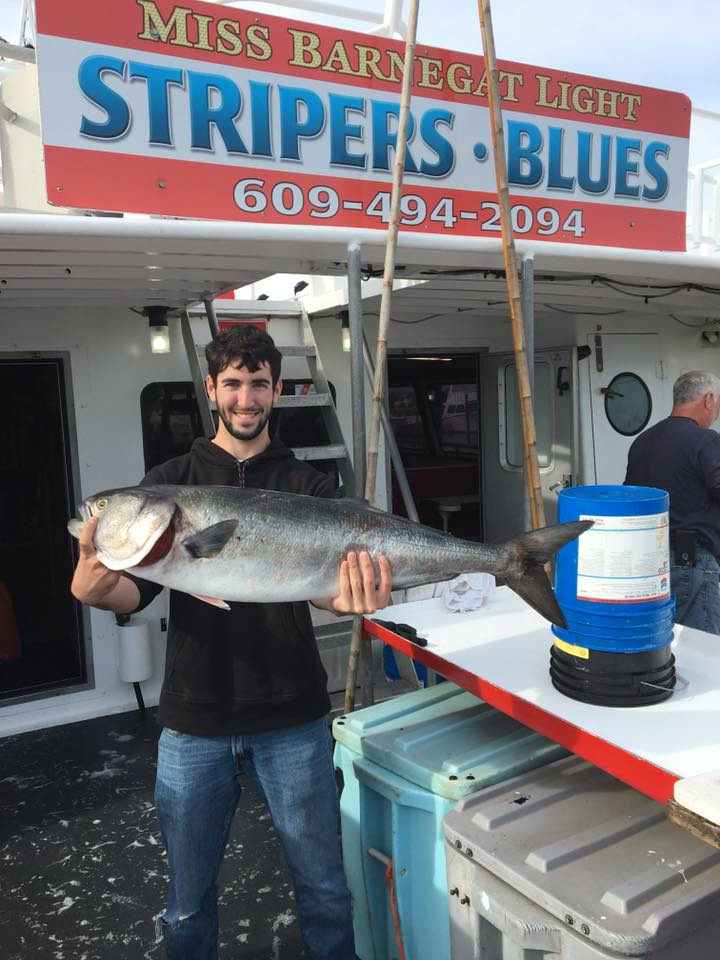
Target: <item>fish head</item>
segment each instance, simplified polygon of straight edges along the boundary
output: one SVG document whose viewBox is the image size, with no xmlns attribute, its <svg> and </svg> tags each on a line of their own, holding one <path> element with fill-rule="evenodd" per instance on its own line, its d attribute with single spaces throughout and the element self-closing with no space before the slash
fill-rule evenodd
<svg viewBox="0 0 720 960">
<path fill-rule="evenodd" d="M 87 498 L 78 507 L 79 518 L 70 519 L 68 529 L 73 536 L 78 537 L 86 521 L 91 517 L 98 518 L 93 540 L 98 559 L 111 570 L 120 570 L 155 562 L 167 554 L 172 544 L 174 534 L 173 521 L 177 506 L 174 500 L 152 488 L 134 487 L 102 492 Z"/>
</svg>

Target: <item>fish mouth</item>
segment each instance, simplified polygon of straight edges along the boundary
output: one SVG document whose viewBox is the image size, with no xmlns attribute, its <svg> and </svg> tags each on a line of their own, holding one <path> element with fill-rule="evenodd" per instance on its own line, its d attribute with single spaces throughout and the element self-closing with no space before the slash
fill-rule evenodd
<svg viewBox="0 0 720 960">
<path fill-rule="evenodd" d="M 81 536 L 82 531 L 85 524 L 91 515 L 90 511 L 85 501 L 76 506 L 76 516 L 70 518 L 67 524 L 67 528 L 71 535 L 77 539 Z"/>
</svg>

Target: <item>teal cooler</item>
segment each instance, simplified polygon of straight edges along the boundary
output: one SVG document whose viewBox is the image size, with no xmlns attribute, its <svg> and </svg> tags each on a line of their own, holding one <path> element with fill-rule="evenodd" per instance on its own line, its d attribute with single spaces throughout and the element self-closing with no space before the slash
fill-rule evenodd
<svg viewBox="0 0 720 960">
<path fill-rule="evenodd" d="M 669 498 L 667 492 L 656 488 L 625 485 L 598 485 L 565 488 L 558 496 L 558 522 L 593 519 L 593 527 L 558 551 L 555 566 L 555 593 L 567 622 L 565 627 L 553 626 L 554 642 L 551 652 L 550 674 L 554 686 L 565 695 L 587 703 L 606 706 L 640 706 L 659 702 L 671 696 L 676 681 L 672 651 L 674 603 L 670 590 L 669 557 Z"/>
<path fill-rule="evenodd" d="M 450 946 L 442 818 L 462 797 L 567 755 L 566 751 L 449 682 L 410 693 L 334 720 L 335 765 L 342 773 L 344 784 L 340 802 L 345 870 L 352 896 L 357 955 L 363 960 L 396 960 L 398 954 L 385 873 L 387 860 L 392 859 L 396 902 L 406 960 L 450 960 Z"/>
</svg>

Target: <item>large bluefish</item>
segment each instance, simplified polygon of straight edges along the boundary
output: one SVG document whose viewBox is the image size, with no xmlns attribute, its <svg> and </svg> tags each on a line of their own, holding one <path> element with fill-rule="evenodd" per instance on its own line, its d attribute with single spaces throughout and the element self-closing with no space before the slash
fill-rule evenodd
<svg viewBox="0 0 720 960">
<path fill-rule="evenodd" d="M 331 500 L 271 491 L 233 487 L 156 485 L 111 490 L 86 499 L 77 509 L 82 519 L 71 519 L 67 528 L 76 537 L 89 515 L 99 517 L 93 541 L 99 559 L 110 569 L 128 571 L 149 580 L 205 599 L 214 598 L 226 601 L 278 602 L 337 596 L 339 564 L 350 550 L 368 550 L 372 557 L 382 553 L 389 559 L 395 588 L 445 580 L 465 572 L 486 571 L 501 578 L 544 617 L 562 626 L 565 621 L 549 584 L 544 567 L 556 550 L 592 525 L 584 520 L 534 530 L 495 546 L 466 541 L 373 508 L 358 500 Z"/>
</svg>

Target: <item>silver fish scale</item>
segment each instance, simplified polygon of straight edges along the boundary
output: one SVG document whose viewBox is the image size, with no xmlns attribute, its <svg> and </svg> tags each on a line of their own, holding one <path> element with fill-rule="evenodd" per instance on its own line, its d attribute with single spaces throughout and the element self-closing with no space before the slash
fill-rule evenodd
<svg viewBox="0 0 720 960">
<path fill-rule="evenodd" d="M 133 571 L 142 576 L 187 592 L 212 596 L 232 601 L 278 602 L 338 595 L 338 566 L 349 550 L 368 550 L 373 558 L 382 552 L 391 563 L 394 586 L 401 587 L 448 579 L 463 572 L 482 570 L 500 574 L 510 563 L 507 550 L 461 540 L 431 528 L 424 527 L 368 507 L 357 501 L 324 499 L 276 492 L 229 487 L 167 487 L 154 488 L 176 502 L 176 536 L 170 553 L 158 563 Z M 182 545 L 182 541 L 226 519 L 235 519 L 238 525 L 231 538 L 215 557 L 195 560 Z"/>
</svg>

